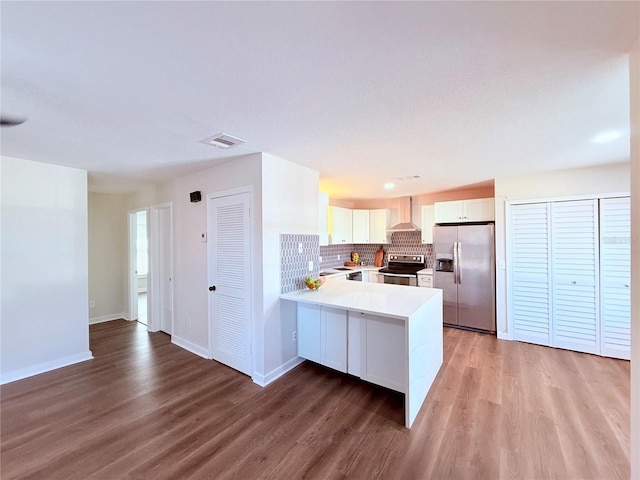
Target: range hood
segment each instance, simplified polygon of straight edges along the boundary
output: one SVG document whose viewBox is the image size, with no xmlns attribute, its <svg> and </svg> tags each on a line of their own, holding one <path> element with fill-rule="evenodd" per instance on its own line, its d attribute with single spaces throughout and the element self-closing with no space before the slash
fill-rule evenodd
<svg viewBox="0 0 640 480">
<path fill-rule="evenodd" d="M 404 208 L 400 208 L 401 219 L 405 220 L 386 230 L 390 233 L 399 232 L 419 232 L 421 231 L 420 227 L 419 227 L 412 222 L 412 197 L 405 197 L 405 203 Z M 408 210 L 409 214 L 408 222 L 406 216 L 406 210 Z M 404 219 L 402 215 L 404 211 Z"/>
</svg>

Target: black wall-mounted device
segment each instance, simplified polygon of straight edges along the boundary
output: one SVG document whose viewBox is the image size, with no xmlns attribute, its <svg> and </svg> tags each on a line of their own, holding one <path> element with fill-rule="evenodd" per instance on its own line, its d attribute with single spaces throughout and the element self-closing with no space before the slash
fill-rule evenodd
<svg viewBox="0 0 640 480">
<path fill-rule="evenodd" d="M 200 202 L 202 198 L 201 197 L 201 191 L 195 191 L 190 193 L 190 201 L 193 203 Z"/>
</svg>

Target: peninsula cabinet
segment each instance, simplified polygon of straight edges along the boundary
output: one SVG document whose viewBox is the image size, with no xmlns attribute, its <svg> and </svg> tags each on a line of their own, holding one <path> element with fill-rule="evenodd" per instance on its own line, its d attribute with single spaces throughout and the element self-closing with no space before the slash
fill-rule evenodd
<svg viewBox="0 0 640 480">
<path fill-rule="evenodd" d="M 630 221 L 629 197 L 529 203 L 512 205 L 511 210 L 509 242 L 511 254 L 510 263 L 511 293 L 508 297 L 509 311 L 514 339 L 588 353 L 628 359 L 630 355 Z"/>
<path fill-rule="evenodd" d="M 347 312 L 344 310 L 318 305 L 298 303 L 297 310 L 298 355 L 307 359 L 344 373 L 347 373 Z"/>
<path fill-rule="evenodd" d="M 441 202 L 434 203 L 434 215 L 436 224 L 451 223 L 480 222 L 487 222 L 495 220 L 495 203 L 493 198 L 477 199 Z"/>
</svg>

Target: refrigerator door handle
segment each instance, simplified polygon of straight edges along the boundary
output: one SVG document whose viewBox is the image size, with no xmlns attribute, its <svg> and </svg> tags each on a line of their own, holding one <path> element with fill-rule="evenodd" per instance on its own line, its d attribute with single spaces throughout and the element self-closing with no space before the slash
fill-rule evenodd
<svg viewBox="0 0 640 480">
<path fill-rule="evenodd" d="M 457 283 L 460 284 L 462 283 L 461 278 L 461 263 L 462 253 L 461 248 L 462 242 L 457 242 L 457 247 L 458 251 L 457 256 Z"/>
<path fill-rule="evenodd" d="M 453 245 L 453 270 L 454 284 L 457 284 L 458 282 L 458 242 L 454 242 Z"/>
</svg>

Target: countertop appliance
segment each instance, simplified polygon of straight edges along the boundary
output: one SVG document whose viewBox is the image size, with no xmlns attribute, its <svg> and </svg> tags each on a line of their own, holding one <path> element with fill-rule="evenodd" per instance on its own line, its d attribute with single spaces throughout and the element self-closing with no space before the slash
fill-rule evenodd
<svg viewBox="0 0 640 480">
<path fill-rule="evenodd" d="M 379 274 L 383 274 L 383 283 L 404 285 L 411 286 L 418 286 L 417 276 L 417 272 L 425 268 L 425 260 L 424 255 L 410 255 L 389 253 L 388 258 L 388 266 L 379 270 Z"/>
<path fill-rule="evenodd" d="M 352 273 L 351 273 L 347 275 L 347 280 L 356 281 L 362 281 L 362 272 L 360 271 Z"/>
<path fill-rule="evenodd" d="M 433 245 L 435 261 L 434 270 L 434 287 L 443 289 L 443 320 L 445 324 L 459 327 L 492 332 L 496 332 L 495 307 L 495 263 L 494 224 L 474 224 L 472 225 L 457 225 L 435 226 Z"/>
</svg>

